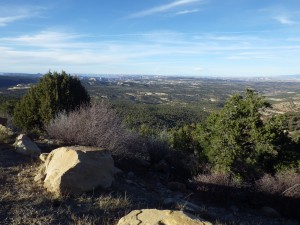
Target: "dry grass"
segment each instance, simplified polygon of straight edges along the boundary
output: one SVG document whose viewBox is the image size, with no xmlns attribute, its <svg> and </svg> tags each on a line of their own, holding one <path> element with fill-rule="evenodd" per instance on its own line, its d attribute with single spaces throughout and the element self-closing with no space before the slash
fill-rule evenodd
<svg viewBox="0 0 300 225">
<path fill-rule="evenodd" d="M 124 197 L 120 196 L 113 197 L 111 194 L 107 195 L 102 195 L 98 197 L 95 201 L 97 206 L 104 210 L 105 211 L 114 210 L 118 209 L 127 208 L 131 206 L 131 203 L 125 192 L 125 196 Z"/>
</svg>

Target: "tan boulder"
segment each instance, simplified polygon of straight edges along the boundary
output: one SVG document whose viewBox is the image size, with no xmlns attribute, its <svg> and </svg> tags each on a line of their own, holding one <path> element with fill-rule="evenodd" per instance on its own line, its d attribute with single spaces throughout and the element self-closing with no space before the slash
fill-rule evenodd
<svg viewBox="0 0 300 225">
<path fill-rule="evenodd" d="M 205 221 L 202 219 L 183 212 L 181 211 L 161 210 L 153 209 L 144 209 L 140 210 L 135 210 L 131 212 L 127 215 L 120 219 L 117 225 L 213 225 L 209 222 Z"/>
<path fill-rule="evenodd" d="M 53 150 L 45 159 L 45 161 L 35 179 L 36 181 L 41 182 L 48 191 L 58 195 L 67 193 L 70 194 L 79 194 L 86 191 L 91 191 L 99 187 L 106 189 L 110 187 L 114 178 L 115 168 L 113 159 L 110 152 L 104 149 L 81 146 L 72 147 L 63 147 Z"/>
<path fill-rule="evenodd" d="M 49 154 L 50 153 L 42 153 L 39 157 L 42 162 L 45 162 Z"/>
<path fill-rule="evenodd" d="M 37 157 L 41 154 L 41 150 L 40 149 L 30 138 L 23 134 L 20 134 L 16 139 L 15 143 L 13 144 L 15 148 L 16 152 L 17 152 L 24 155 L 28 155 L 32 157 Z"/>
</svg>

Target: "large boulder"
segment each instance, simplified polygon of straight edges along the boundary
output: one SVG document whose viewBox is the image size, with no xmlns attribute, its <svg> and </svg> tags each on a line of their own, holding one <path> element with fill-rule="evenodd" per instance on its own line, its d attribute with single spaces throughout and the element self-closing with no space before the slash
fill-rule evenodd
<svg viewBox="0 0 300 225">
<path fill-rule="evenodd" d="M 189 214 L 185 213 L 181 211 L 161 210 L 153 209 L 143 209 L 141 210 L 134 210 L 124 217 L 120 219 L 117 225 L 213 225 L 209 222 L 205 221 L 198 217 L 193 216 Z"/>
<path fill-rule="evenodd" d="M 17 152 L 24 155 L 28 155 L 32 157 L 37 157 L 41 154 L 41 150 L 39 148 L 30 138 L 23 134 L 20 134 L 16 139 L 15 143 L 13 144 L 15 148 L 16 152 Z"/>
<path fill-rule="evenodd" d="M 35 177 L 35 181 L 42 182 L 45 188 L 56 195 L 67 194 L 72 194 L 76 195 L 87 191 L 91 191 L 99 187 L 105 189 L 110 187 L 114 178 L 115 168 L 113 159 L 109 151 L 97 148 L 82 146 L 76 146 L 72 147 L 61 147 L 50 152 L 41 168 L 39 174 Z"/>
</svg>

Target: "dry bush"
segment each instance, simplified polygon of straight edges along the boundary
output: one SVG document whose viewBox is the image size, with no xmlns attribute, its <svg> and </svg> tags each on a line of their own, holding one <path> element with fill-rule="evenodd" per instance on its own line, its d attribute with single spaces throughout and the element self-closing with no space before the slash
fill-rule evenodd
<svg viewBox="0 0 300 225">
<path fill-rule="evenodd" d="M 67 144 L 74 144 L 91 146 L 95 146 L 111 150 L 115 152 L 124 150 L 126 143 L 130 137 L 130 136 L 122 125 L 122 122 L 116 114 L 106 102 L 97 102 L 89 106 L 84 106 L 68 114 L 65 113 L 61 113 L 46 126 L 46 130 L 51 138 L 55 138 L 64 142 Z"/>
<path fill-rule="evenodd" d="M 223 173 L 219 172 L 213 172 L 215 173 L 207 174 L 199 174 L 193 178 L 193 182 L 200 184 L 209 184 L 228 187 L 238 187 L 240 186 L 240 182 L 228 174 Z"/>
<path fill-rule="evenodd" d="M 13 134 L 12 130 L 2 125 L 0 125 L 0 143 L 5 143 L 9 142 L 10 138 Z"/>
<path fill-rule="evenodd" d="M 257 181 L 256 180 L 255 186 L 258 191 L 264 192 L 270 194 L 283 195 L 283 196 L 300 198 L 300 174 L 296 172 L 291 170 L 292 171 L 287 171 L 280 173 L 279 173 L 274 176 L 268 175 L 270 174 L 265 174 L 262 178 Z"/>
</svg>

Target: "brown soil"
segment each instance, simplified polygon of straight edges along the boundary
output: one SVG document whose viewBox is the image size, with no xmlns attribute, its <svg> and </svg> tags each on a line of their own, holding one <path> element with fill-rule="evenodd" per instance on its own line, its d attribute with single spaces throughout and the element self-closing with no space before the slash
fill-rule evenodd
<svg viewBox="0 0 300 225">
<path fill-rule="evenodd" d="M 239 205 L 237 201 L 230 201 L 230 199 L 225 203 L 221 203 L 217 201 L 209 201 L 209 193 L 206 198 L 191 187 L 183 192 L 168 190 L 166 179 L 164 172 L 156 172 L 152 167 L 137 169 L 130 171 L 130 167 L 123 167 L 123 173 L 117 175 L 114 183 L 110 190 L 98 190 L 78 196 L 66 196 L 59 198 L 55 198 L 34 182 L 34 177 L 38 170 L 40 164 L 39 160 L 35 160 L 28 157 L 17 154 L 13 149 L 11 145 L 0 145 L 0 224 L 91 224 L 116 224 L 119 219 L 126 214 L 135 209 L 151 208 L 166 209 L 185 209 L 185 206 L 176 204 L 168 205 L 164 204 L 164 199 L 180 199 L 184 201 L 191 202 L 199 206 L 200 210 L 194 211 L 193 213 L 216 224 L 300 224 L 297 220 L 282 217 L 278 218 L 266 217 L 257 209 L 248 205 Z M 49 146 L 43 150 L 49 152 Z"/>
</svg>

